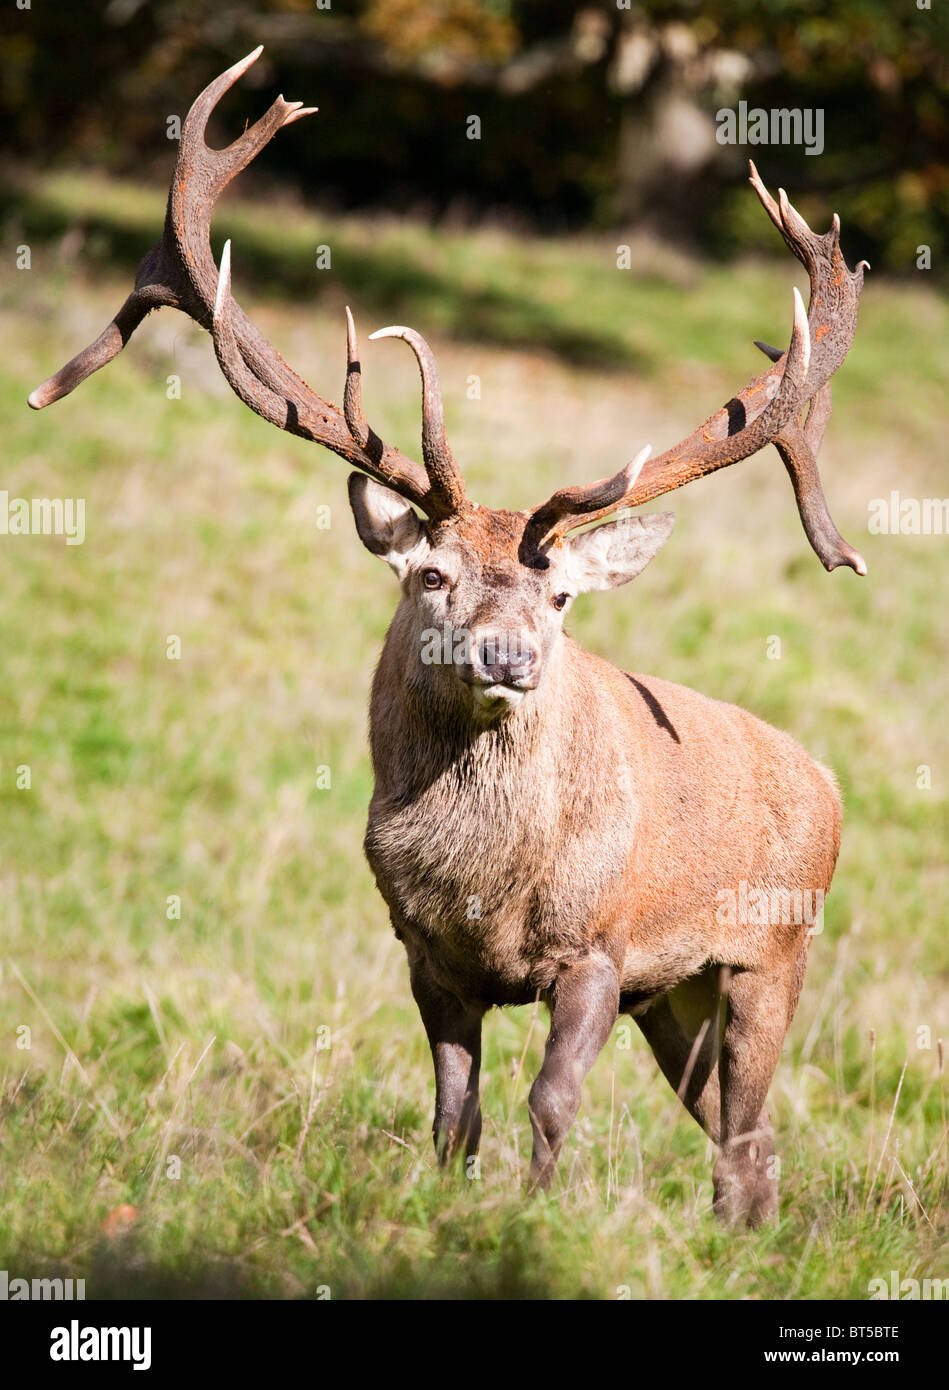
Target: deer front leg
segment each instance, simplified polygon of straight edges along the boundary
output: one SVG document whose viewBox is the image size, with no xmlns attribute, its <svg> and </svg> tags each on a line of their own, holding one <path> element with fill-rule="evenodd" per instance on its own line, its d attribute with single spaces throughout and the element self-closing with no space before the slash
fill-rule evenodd
<svg viewBox="0 0 949 1390">
<path fill-rule="evenodd" d="M 591 955 L 562 971 L 546 997 L 552 1019 L 543 1064 L 529 1094 L 529 1110 L 533 1133 L 533 1150 L 530 1174 L 530 1188 L 549 1187 L 562 1145 L 579 1108 L 583 1081 L 606 1042 L 617 1018 L 620 990 L 615 964 L 602 955 Z"/>
<path fill-rule="evenodd" d="M 436 1097 L 433 1137 L 440 1164 L 444 1165 L 461 1150 L 469 1157 L 478 1151 L 482 1125 L 479 1095 L 479 1078 L 483 1008 L 460 999 L 447 991 L 432 978 L 423 958 L 419 957 L 410 966 L 411 987 L 425 1027 L 432 1053 L 436 1080 Z"/>
</svg>

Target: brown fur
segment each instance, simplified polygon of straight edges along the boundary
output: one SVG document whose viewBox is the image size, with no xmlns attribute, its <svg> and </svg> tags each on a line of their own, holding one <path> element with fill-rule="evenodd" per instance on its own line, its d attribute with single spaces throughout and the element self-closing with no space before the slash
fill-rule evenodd
<svg viewBox="0 0 949 1390">
<path fill-rule="evenodd" d="M 801 987 L 808 940 L 807 923 L 775 921 L 766 925 L 721 921 L 719 894 L 738 886 L 810 893 L 828 890 L 838 851 L 840 808 L 832 777 L 787 736 L 742 710 L 654 677 L 629 675 L 581 649 L 547 620 L 548 592 L 561 582 L 562 558 L 551 555 L 548 574 L 520 552 L 523 517 L 478 509 L 473 519 L 425 531 L 417 564 L 409 570 L 372 687 L 371 738 L 375 782 L 366 841 L 367 855 L 409 957 L 412 982 L 432 1044 L 437 1078 L 436 1142 L 442 1154 L 475 1149 L 480 1128 L 476 1082 L 481 1018 L 488 1007 L 546 999 L 553 1015 L 547 1058 L 530 1097 L 535 1136 L 533 1182 L 547 1184 L 577 1106 L 582 1080 L 623 1009 L 635 1015 L 664 1072 L 722 1150 L 716 1169 L 716 1206 L 724 1216 L 758 1220 L 774 1211 L 776 1196 L 765 1096 Z M 526 624 L 543 653 L 543 677 L 516 708 L 488 719 L 472 710 L 467 688 L 452 667 L 426 667 L 418 660 L 418 628 L 434 621 L 417 586 L 419 570 L 446 557 L 460 559 L 457 582 L 443 603 L 470 625 Z"/>
</svg>

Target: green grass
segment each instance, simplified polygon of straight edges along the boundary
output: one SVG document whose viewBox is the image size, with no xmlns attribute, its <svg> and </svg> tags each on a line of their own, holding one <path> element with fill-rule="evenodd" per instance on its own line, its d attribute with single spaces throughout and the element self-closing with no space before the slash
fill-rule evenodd
<svg viewBox="0 0 949 1390">
<path fill-rule="evenodd" d="M 761 1234 L 724 1234 L 711 1218 L 710 1148 L 667 1087 L 637 1032 L 618 1031 L 592 1072 L 552 1195 L 528 1203 L 520 1186 L 530 1149 L 525 1096 L 543 1051 L 544 1011 L 512 1010 L 486 1020 L 485 1135 L 478 1178 L 436 1172 L 430 1146 L 431 1066 L 403 960 L 360 850 L 371 781 L 364 722 L 369 677 L 395 598 L 394 583 L 354 537 L 340 461 L 262 424 L 229 395 L 203 335 L 169 312 L 151 319 L 110 369 L 38 417 L 24 396 L 109 320 L 161 215 L 155 194 L 61 178 L 33 184 L 8 224 L 3 266 L 24 239 L 33 247 L 33 270 L 4 272 L 0 318 L 9 348 L 0 367 L 5 487 L 11 495 L 85 497 L 87 540 L 0 537 L 0 1265 L 13 1273 L 86 1275 L 88 1294 L 217 1294 L 602 1298 L 865 1298 L 870 1277 L 948 1275 L 946 1097 L 936 1040 L 947 1031 L 948 539 L 867 536 L 867 501 L 896 487 L 918 497 L 945 493 L 939 354 L 949 315 L 935 295 L 870 282 L 824 450 L 825 485 L 840 529 L 868 556 L 869 578 L 824 573 L 806 546 L 780 464 L 767 455 L 671 498 L 679 526 L 663 556 L 630 588 L 579 602 L 570 626 L 580 640 L 632 670 L 653 671 L 744 706 L 789 730 L 839 772 L 846 803 L 843 852 L 800 1006 L 771 1094 L 783 1166 L 781 1223 Z M 780 339 L 790 303 L 786 263 L 707 269 L 641 249 L 642 273 L 619 273 L 607 241 L 519 241 L 500 231 L 439 235 L 406 223 L 366 224 L 233 204 L 219 224 L 234 235 L 236 292 L 317 389 L 337 397 L 342 381 L 342 303 L 354 302 L 363 332 L 395 317 L 429 332 L 439 351 L 452 441 L 482 502 L 524 507 L 566 483 L 611 472 L 647 439 L 664 448 L 758 369 L 750 338 Z M 418 376 L 408 353 L 386 342 L 365 349 L 366 408 L 379 431 L 416 453 Z M 127 1233 L 107 1234 L 102 1223 L 124 1203 L 139 1213 Z M 309 270 L 318 243 L 333 244 L 333 272 Z M 54 238 L 76 223 L 87 227 L 84 246 Z M 182 399 L 167 399 L 166 377 L 181 376 Z M 481 377 L 481 400 L 467 400 L 469 375 Z M 170 635 L 181 638 L 181 661 L 165 657 Z M 932 790 L 916 786 L 921 764 L 932 768 Z"/>
</svg>

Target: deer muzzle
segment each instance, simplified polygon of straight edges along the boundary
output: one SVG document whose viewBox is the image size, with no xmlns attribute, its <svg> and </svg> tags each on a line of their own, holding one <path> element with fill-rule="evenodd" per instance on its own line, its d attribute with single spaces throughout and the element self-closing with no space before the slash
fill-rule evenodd
<svg viewBox="0 0 949 1390">
<path fill-rule="evenodd" d="M 460 669 L 461 678 L 472 688 L 477 704 L 504 701 L 513 706 L 519 703 L 526 692 L 536 687 L 540 678 L 541 660 L 539 648 L 529 634 L 522 629 L 482 629 L 472 635 L 468 653 L 468 660 Z"/>
</svg>

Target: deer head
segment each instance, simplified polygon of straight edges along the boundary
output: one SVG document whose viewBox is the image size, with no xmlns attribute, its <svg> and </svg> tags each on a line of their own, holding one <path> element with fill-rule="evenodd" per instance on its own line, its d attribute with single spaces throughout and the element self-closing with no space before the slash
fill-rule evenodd
<svg viewBox="0 0 949 1390">
<path fill-rule="evenodd" d="M 365 420 L 361 403 L 361 369 L 353 320 L 347 309 L 347 372 L 342 412 L 301 380 L 250 322 L 232 297 L 229 242 L 217 268 L 209 244 L 210 219 L 219 193 L 282 127 L 316 110 L 279 98 L 265 115 L 223 151 L 206 145 L 206 123 L 217 102 L 259 56 L 260 47 L 209 84 L 185 118 L 162 238 L 139 265 L 134 290 L 99 338 L 31 394 L 29 404 L 38 410 L 65 395 L 119 353 L 147 312 L 164 304 L 179 308 L 211 332 L 221 370 L 236 394 L 254 411 L 277 426 L 327 447 L 359 470 L 350 477 L 350 498 L 359 535 L 369 550 L 387 560 L 403 587 L 398 621 L 412 664 L 407 681 L 483 718 L 509 714 L 554 671 L 563 619 L 576 593 L 623 584 L 640 572 L 669 536 L 674 521 L 670 514 L 627 516 L 573 536 L 575 529 L 636 507 L 774 443 L 790 474 L 805 535 L 828 571 L 843 564 L 865 575 L 864 559 L 839 535 L 826 507 L 816 460 L 831 408 L 830 381 L 853 341 L 865 261 L 849 272 L 840 250 L 838 217 L 824 237 L 814 234 L 781 191 L 775 203 L 751 163 L 751 185 L 790 249 L 808 270 L 811 294 L 807 314 L 795 288 L 791 343 L 786 351 L 758 344 L 772 363 L 686 439 L 647 462 L 648 448 L 610 478 L 559 490 L 543 504 L 523 512 L 487 509 L 470 500 L 446 437 L 442 400 L 433 355 L 421 335 L 406 327 L 386 328 L 371 337 L 401 337 L 415 353 L 422 379 L 422 466 L 385 444 Z M 424 660 L 425 634 L 447 634 L 450 660 Z"/>
<path fill-rule="evenodd" d="M 412 329 L 397 326 L 377 331 L 372 338 L 400 337 L 414 349 L 422 380 L 422 452 L 426 470 L 446 500 L 444 509 L 424 522 L 404 497 L 359 472 L 349 476 L 349 496 L 359 536 L 370 552 L 383 558 L 396 574 L 404 593 L 399 632 L 408 661 L 406 681 L 427 695 L 482 718 L 500 717 L 518 707 L 528 691 L 540 687 L 571 601 L 578 593 L 623 584 L 644 567 L 672 532 L 672 514 L 627 518 L 567 540 L 545 536 L 531 513 L 484 508 L 466 498 L 463 479 L 447 441 L 436 365 L 426 341 Z M 359 363 L 354 323 L 347 308 L 349 367 L 344 407 L 351 434 L 359 440 L 370 436 L 361 409 Z M 647 447 L 632 465 L 638 472 L 649 452 Z"/>
</svg>

